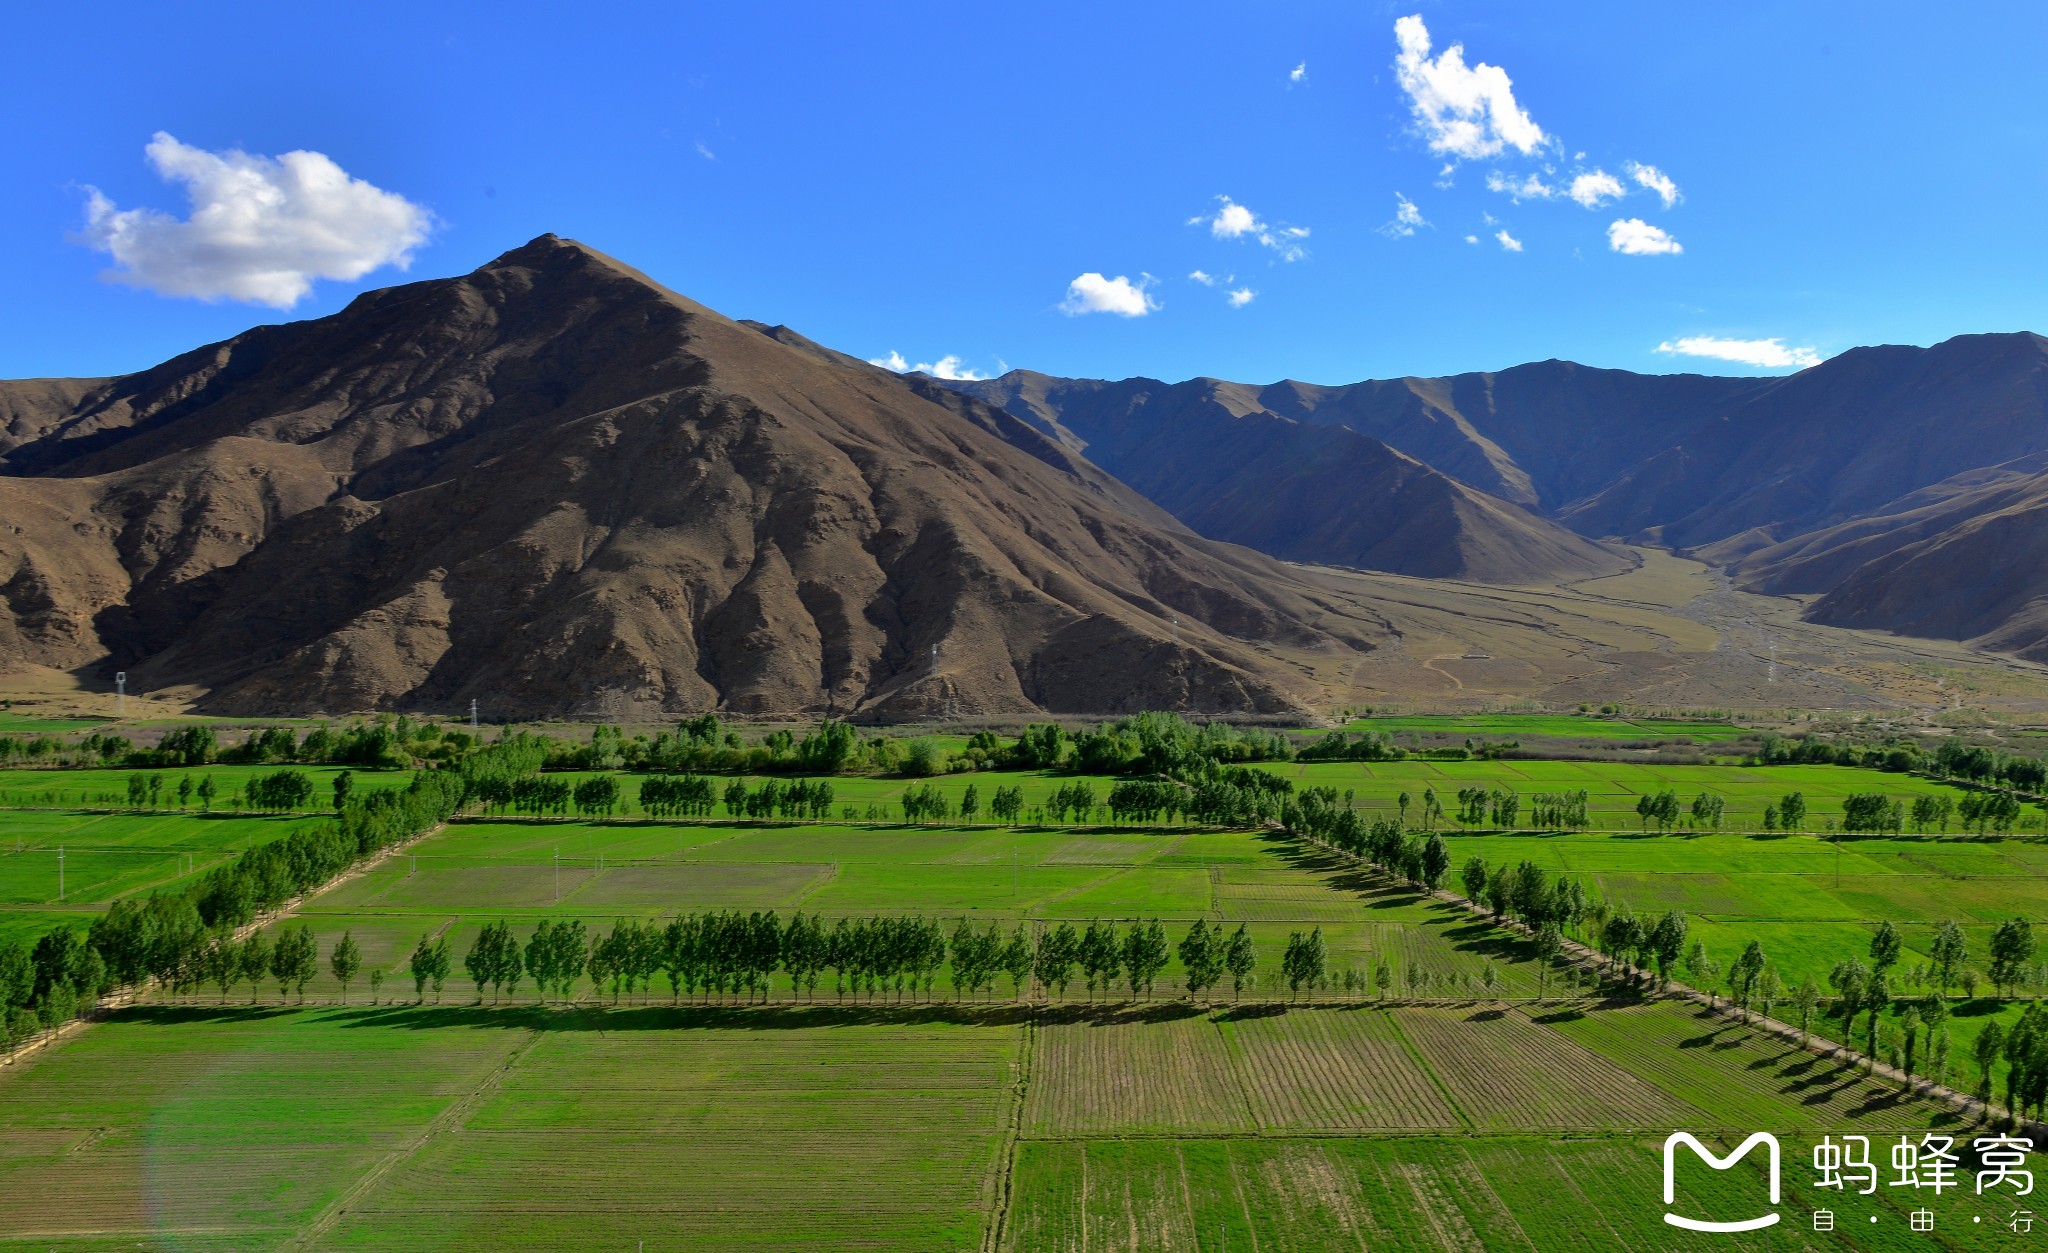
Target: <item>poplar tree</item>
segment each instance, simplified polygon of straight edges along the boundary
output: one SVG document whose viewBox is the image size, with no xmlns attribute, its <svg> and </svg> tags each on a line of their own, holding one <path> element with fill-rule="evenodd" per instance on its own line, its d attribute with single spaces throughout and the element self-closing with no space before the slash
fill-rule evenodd
<svg viewBox="0 0 2048 1253">
<path fill-rule="evenodd" d="M 1233 999 L 1239 998 L 1247 980 L 1252 977 L 1256 964 L 1256 949 L 1244 923 L 1240 924 L 1229 940 L 1224 953 L 1224 964 L 1233 979 Z"/>
<path fill-rule="evenodd" d="M 330 966 L 335 977 L 341 986 L 343 1004 L 347 1004 L 349 986 L 361 967 L 361 952 L 350 931 L 345 931 L 343 937 L 337 942 L 330 956 Z"/>
</svg>

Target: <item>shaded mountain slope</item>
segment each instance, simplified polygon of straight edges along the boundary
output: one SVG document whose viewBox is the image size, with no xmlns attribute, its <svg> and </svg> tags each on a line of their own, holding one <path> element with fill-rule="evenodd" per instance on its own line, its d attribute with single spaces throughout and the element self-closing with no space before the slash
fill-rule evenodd
<svg viewBox="0 0 2048 1253">
<path fill-rule="evenodd" d="M 1627 558 L 1346 427 L 1302 422 L 1268 412 L 1239 386 L 1204 379 L 1171 386 L 1141 379 L 1114 384 L 1058 380 L 1017 370 L 998 379 L 941 385 L 1001 405 L 1053 448 L 1085 455 L 1202 534 L 1293 560 L 1500 583 L 1536 583 L 1595 576 L 1628 568 Z"/>
<path fill-rule="evenodd" d="M 10 653 L 35 664 L 125 666 L 141 688 L 199 691 L 210 710 L 447 706 L 476 698 L 496 714 L 828 710 L 893 715 L 1170 708 L 1281 711 L 1311 698 L 1298 673 L 1266 650 L 1368 650 L 1385 635 L 1370 615 L 1338 604 L 1264 556 L 1201 539 L 1080 459 L 1066 472 L 986 424 L 921 398 L 891 376 L 733 322 L 580 245 L 546 236 L 465 277 L 370 292 L 330 319 L 257 329 L 128 378 L 7 391 L 13 430 L 0 499 L 29 522 L 0 537 Z"/>
</svg>

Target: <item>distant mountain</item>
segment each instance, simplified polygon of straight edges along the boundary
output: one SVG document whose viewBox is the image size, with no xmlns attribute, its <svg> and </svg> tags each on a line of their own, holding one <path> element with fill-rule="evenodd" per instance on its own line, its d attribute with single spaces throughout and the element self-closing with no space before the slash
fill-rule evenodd
<svg viewBox="0 0 2048 1253">
<path fill-rule="evenodd" d="M 1518 584 L 1543 583 L 1619 572 L 1630 567 L 1630 559 L 1346 426 L 1318 424 L 1274 414 L 1240 386 L 1206 379 L 1171 385 L 1140 379 L 1114 383 L 1060 379 L 1015 370 L 999 379 L 947 384 L 952 389 L 984 400 L 1027 422 L 1036 436 L 1067 453 L 1080 453 L 1205 535 L 1297 561 L 1360 567 L 1405 574 Z"/>
<path fill-rule="evenodd" d="M 1928 348 L 1888 346 L 1852 350 L 1783 379 L 1640 375 L 1551 360 L 1489 373 L 1342 384 L 1064 380 L 1017 370 L 1000 379 L 952 385 L 1002 405 L 1060 447 L 1083 453 L 1203 532 L 1293 558 L 1504 582 L 1542 582 L 1596 569 L 1600 550 L 1558 541 L 1560 529 L 1696 551 L 1764 589 L 1830 594 L 1812 608 L 1817 621 L 1973 640 L 2038 657 L 2048 646 L 2033 574 L 1984 545 L 2020 542 L 2029 459 L 2048 455 L 2048 339 L 2022 333 L 1962 336 Z M 1366 442 L 1313 439 L 1313 427 L 1340 427 Z M 1949 562 L 1937 579 L 1914 563 Z"/>
<path fill-rule="evenodd" d="M 1272 649 L 1363 653 L 1386 638 L 1384 626 L 1331 601 L 1268 557 L 1203 539 L 1081 457 L 1062 469 L 1019 422 L 985 405 L 970 418 L 927 401 L 887 372 L 725 318 L 578 244 L 546 235 L 469 275 L 368 293 L 331 318 L 260 328 L 122 379 L 0 383 L 6 438 L 0 488 L 0 657 L 43 666 L 127 668 L 133 689 L 190 691 L 216 712 L 459 706 L 476 697 L 494 714 L 836 711 L 890 716 L 1173 708 L 1277 712 L 1301 707 L 1314 692 Z"/>
</svg>

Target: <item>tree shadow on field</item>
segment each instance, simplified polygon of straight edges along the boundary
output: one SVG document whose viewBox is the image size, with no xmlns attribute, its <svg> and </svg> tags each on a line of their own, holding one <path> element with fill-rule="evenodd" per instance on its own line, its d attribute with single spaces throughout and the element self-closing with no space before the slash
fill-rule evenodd
<svg viewBox="0 0 2048 1253">
<path fill-rule="evenodd" d="M 183 1004 L 150 1003 L 119 1007 L 109 1012 L 108 1020 L 129 1023 L 144 1023 L 152 1025 L 225 1024 L 263 1021 L 300 1012 L 300 1006 L 285 1004 Z"/>
<path fill-rule="evenodd" d="M 324 1019 L 341 1027 L 416 1030 L 488 1027 L 566 1031 L 811 1030 L 839 1027 L 947 1025 L 1006 1028 L 1024 1024 L 1116 1026 L 1166 1022 L 1206 1015 L 1208 1008 L 1183 1001 L 1032 1004 L 1013 1002 L 821 1002 L 724 1005 L 651 1003 L 611 1006 L 587 1002 L 541 1005 L 535 1003 L 332 1007 Z"/>
<path fill-rule="evenodd" d="M 1216 1016 L 1219 1021 L 1233 1022 L 1283 1016 L 1288 1011 L 1285 1003 L 1265 1002 L 1246 1005 L 1236 1005 Z"/>
</svg>

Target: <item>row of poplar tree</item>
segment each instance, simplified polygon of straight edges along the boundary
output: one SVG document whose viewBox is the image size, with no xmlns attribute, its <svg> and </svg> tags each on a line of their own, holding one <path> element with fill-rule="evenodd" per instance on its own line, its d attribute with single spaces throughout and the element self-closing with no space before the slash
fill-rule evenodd
<svg viewBox="0 0 2048 1253">
<path fill-rule="evenodd" d="M 1062 923 L 1036 930 L 1020 922 L 1009 929 L 960 919 L 950 928 L 929 917 L 889 915 L 840 918 L 829 924 L 817 914 L 726 911 L 684 914 L 665 923 L 621 920 L 608 931 L 593 930 L 580 920 L 543 920 L 522 939 L 507 922 L 482 927 L 462 964 L 479 995 L 515 996 L 523 979 L 532 982 L 540 999 L 572 999 L 579 981 L 587 978 L 594 993 L 614 999 L 644 997 L 664 981 L 672 998 L 766 999 L 773 976 L 783 975 L 793 995 L 815 1000 L 822 977 L 829 970 L 836 999 L 932 998 L 942 971 L 958 999 L 991 995 L 1006 977 L 1013 997 L 1023 996 L 1034 979 L 1050 995 L 1063 998 L 1077 977 L 1091 998 L 1125 988 L 1131 997 L 1149 997 L 1172 956 L 1181 959 L 1187 993 L 1198 996 L 1229 978 L 1234 996 L 1252 982 L 1258 958 L 1249 931 L 1197 920 L 1175 945 L 1159 921 Z M 451 970 L 446 938 L 424 935 L 407 962 L 417 995 L 424 1000 L 430 985 L 437 999 Z M 1282 968 L 1298 986 L 1309 974 L 1295 951 L 1310 940 L 1297 934 Z M 1322 952 L 1320 931 L 1312 942 Z"/>
</svg>

